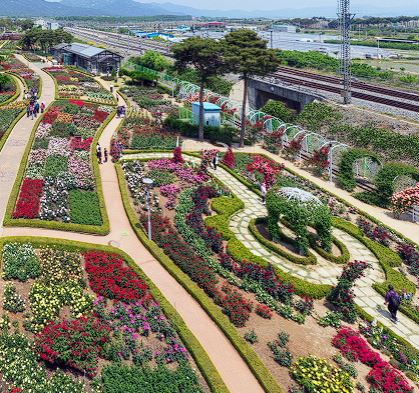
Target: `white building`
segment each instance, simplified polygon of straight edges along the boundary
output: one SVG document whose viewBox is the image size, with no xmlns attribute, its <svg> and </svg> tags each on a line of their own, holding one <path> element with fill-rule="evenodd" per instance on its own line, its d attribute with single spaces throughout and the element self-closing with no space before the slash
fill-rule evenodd
<svg viewBox="0 0 419 393">
<path fill-rule="evenodd" d="M 283 25 L 273 24 L 271 28 L 272 28 L 273 31 L 279 32 L 296 33 L 296 26 L 290 25 Z"/>
</svg>

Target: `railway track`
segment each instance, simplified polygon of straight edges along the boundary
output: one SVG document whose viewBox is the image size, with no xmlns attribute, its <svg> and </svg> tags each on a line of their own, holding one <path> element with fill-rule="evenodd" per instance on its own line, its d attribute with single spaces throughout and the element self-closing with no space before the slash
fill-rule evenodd
<svg viewBox="0 0 419 393">
<path fill-rule="evenodd" d="M 419 95 L 412 92 L 402 91 L 357 81 L 352 81 L 352 87 L 358 89 L 366 91 L 378 93 L 384 95 L 410 100 L 419 103 Z M 342 84 L 342 79 L 336 77 L 323 75 L 291 68 L 281 66 L 275 74 L 279 74 L 284 73 L 292 75 L 300 76 L 304 78 L 316 80 L 338 85 Z"/>
<path fill-rule="evenodd" d="M 341 94 L 342 88 L 340 85 L 340 80 L 336 78 L 339 82 L 334 84 L 324 84 L 319 80 L 317 81 L 302 79 L 298 75 L 290 76 L 275 72 L 267 76 L 271 81 L 277 79 L 292 84 L 330 92 L 336 94 Z M 369 94 L 356 90 L 352 90 L 352 97 L 368 101 L 386 105 L 419 113 L 419 105 L 412 103 L 405 102 L 394 99 Z M 370 91 L 369 87 L 364 90 Z M 385 94 L 381 92 L 380 94 Z"/>
</svg>

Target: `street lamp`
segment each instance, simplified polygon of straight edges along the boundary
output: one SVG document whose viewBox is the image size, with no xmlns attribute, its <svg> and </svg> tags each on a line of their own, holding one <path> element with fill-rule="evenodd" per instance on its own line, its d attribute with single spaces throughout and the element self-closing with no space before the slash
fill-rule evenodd
<svg viewBox="0 0 419 393">
<path fill-rule="evenodd" d="M 142 181 L 143 183 L 146 187 L 146 206 L 148 214 L 148 228 L 147 226 L 148 232 L 148 238 L 151 242 L 152 238 L 151 217 L 151 215 L 150 190 L 153 184 L 153 179 L 147 178 L 143 178 Z"/>
</svg>

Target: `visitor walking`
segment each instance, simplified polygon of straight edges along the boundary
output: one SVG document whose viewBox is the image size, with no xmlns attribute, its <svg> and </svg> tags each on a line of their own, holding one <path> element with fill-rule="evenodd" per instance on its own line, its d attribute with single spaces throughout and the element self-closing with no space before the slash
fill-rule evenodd
<svg viewBox="0 0 419 393">
<path fill-rule="evenodd" d="M 386 304 L 391 315 L 391 319 L 394 323 L 398 321 L 397 316 L 397 312 L 400 306 L 401 302 L 401 298 L 399 294 L 395 291 L 393 286 L 389 284 L 388 289 L 388 290 L 385 297 L 385 304 Z"/>
<path fill-rule="evenodd" d="M 29 106 L 29 113 L 31 117 L 32 121 L 33 120 L 35 115 L 34 111 L 35 111 L 34 107 L 34 103 L 32 101 Z"/>
<path fill-rule="evenodd" d="M 39 113 L 40 111 L 40 105 L 38 101 L 36 101 L 34 105 L 35 116 L 36 118 Z"/>
<path fill-rule="evenodd" d="M 45 101 L 42 101 L 40 107 L 41 113 L 44 113 L 46 106 L 46 105 Z"/>
<path fill-rule="evenodd" d="M 267 189 L 266 186 L 265 182 L 262 182 L 260 188 L 262 199 L 262 203 L 265 204 L 266 202 Z"/>
<path fill-rule="evenodd" d="M 218 152 L 216 152 L 212 159 L 212 161 L 213 169 L 216 170 L 219 162 L 219 156 Z"/>
<path fill-rule="evenodd" d="M 104 162 L 106 163 L 108 160 L 108 153 L 107 148 L 104 148 Z"/>
<path fill-rule="evenodd" d="M 100 165 L 102 162 L 102 154 L 101 147 L 98 143 L 96 150 L 98 162 Z"/>
<path fill-rule="evenodd" d="M 31 115 L 31 113 L 30 106 L 31 108 L 30 103 L 27 107 L 27 117 L 28 119 Z"/>
</svg>

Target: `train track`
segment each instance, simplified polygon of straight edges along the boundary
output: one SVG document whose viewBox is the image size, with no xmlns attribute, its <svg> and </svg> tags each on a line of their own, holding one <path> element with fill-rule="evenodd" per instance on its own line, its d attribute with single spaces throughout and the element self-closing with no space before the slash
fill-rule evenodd
<svg viewBox="0 0 419 393">
<path fill-rule="evenodd" d="M 393 89 L 379 86 L 362 82 L 356 81 L 352 81 L 351 85 L 354 88 L 366 91 L 378 93 L 384 95 L 410 100 L 415 102 L 419 102 L 419 94 L 403 91 Z M 310 72 L 303 71 L 291 68 L 280 66 L 276 74 L 286 73 L 292 75 L 300 76 L 304 78 L 327 82 L 333 84 L 342 84 L 342 79 L 336 77 L 323 75 Z"/>
<path fill-rule="evenodd" d="M 150 42 L 150 40 L 143 39 L 136 37 L 129 37 L 121 34 L 97 31 L 87 29 L 69 28 L 65 28 L 65 30 L 81 38 L 93 41 L 97 43 L 106 45 L 121 50 L 129 52 L 141 54 L 148 50 L 153 50 L 167 56 L 171 54 L 170 48 L 166 46 L 154 42 Z"/>
<path fill-rule="evenodd" d="M 321 80 L 317 81 L 303 79 L 299 75 L 291 76 L 285 75 L 278 72 L 275 72 L 262 79 L 267 79 L 274 83 L 275 80 L 279 80 L 287 83 L 329 92 L 340 95 L 342 91 L 342 87 L 340 86 L 340 80 L 336 78 L 339 82 L 334 84 L 327 84 L 321 83 Z M 390 106 L 415 112 L 419 113 L 419 105 L 412 103 L 405 102 L 394 99 L 369 94 L 356 90 L 352 90 L 352 97 L 355 98 Z M 370 91 L 369 87 L 364 90 Z M 396 94 L 394 90 L 392 95 Z M 381 92 L 380 94 L 385 94 Z"/>
</svg>

